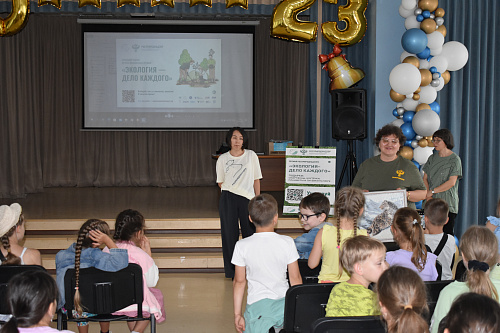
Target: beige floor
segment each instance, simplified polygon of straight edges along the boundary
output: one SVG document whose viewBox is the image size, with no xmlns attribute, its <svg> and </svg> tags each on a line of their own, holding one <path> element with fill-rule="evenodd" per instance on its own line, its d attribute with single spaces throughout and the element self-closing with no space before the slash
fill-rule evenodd
<svg viewBox="0 0 500 333">
<path fill-rule="evenodd" d="M 157 325 L 157 333 L 170 332 L 197 332 L 206 333 L 235 332 L 233 323 L 232 280 L 224 278 L 223 273 L 191 273 L 185 274 L 170 273 L 161 275 L 157 287 L 162 290 L 165 300 L 166 315 L 167 319 L 162 323 Z M 117 322 L 111 324 L 111 332 L 116 333 L 128 333 L 129 331 L 125 323 Z M 99 325 L 96 323 L 91 323 L 89 333 L 99 333 Z M 77 326 L 70 322 L 68 329 L 77 333 Z M 149 332 L 149 325 L 145 332 Z"/>
</svg>

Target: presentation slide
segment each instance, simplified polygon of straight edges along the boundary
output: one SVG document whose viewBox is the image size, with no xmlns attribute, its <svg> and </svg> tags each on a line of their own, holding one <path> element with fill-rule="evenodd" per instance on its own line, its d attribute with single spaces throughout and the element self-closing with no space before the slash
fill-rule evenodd
<svg viewBox="0 0 500 333">
<path fill-rule="evenodd" d="M 224 129 L 235 126 L 254 128 L 253 96 L 254 76 L 254 33 L 230 33 L 122 32 L 83 31 L 84 49 L 84 105 L 83 128 L 87 129 L 174 130 Z"/>
</svg>

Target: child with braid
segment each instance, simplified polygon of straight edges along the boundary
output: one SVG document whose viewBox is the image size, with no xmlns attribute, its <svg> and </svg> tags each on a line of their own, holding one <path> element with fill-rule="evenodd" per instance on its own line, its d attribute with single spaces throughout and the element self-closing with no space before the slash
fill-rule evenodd
<svg viewBox="0 0 500 333">
<path fill-rule="evenodd" d="M 152 257 L 151 249 L 149 239 L 144 235 L 145 223 L 144 217 L 139 211 L 128 209 L 119 213 L 116 219 L 114 237 L 117 247 L 128 251 L 128 258 L 130 263 L 135 263 L 141 266 L 143 274 L 144 288 L 144 300 L 142 306 L 143 311 L 155 316 L 157 322 L 161 322 L 165 320 L 165 312 L 163 302 L 163 296 L 161 291 L 155 288 L 159 278 L 159 271 Z M 148 325 L 148 321 L 136 321 L 134 322 L 127 322 L 129 328 L 132 333 L 142 333 Z M 135 304 L 114 313 L 120 315 L 137 316 L 137 308 Z"/>
<path fill-rule="evenodd" d="M 128 255 L 126 249 L 119 249 L 112 240 L 109 235 L 110 231 L 108 224 L 102 220 L 94 219 L 89 219 L 81 227 L 78 234 L 77 242 L 72 244 L 68 249 L 59 251 L 56 255 L 56 279 L 58 287 L 60 291 L 60 298 L 59 307 L 64 307 L 65 303 L 64 277 L 67 270 L 71 268 L 75 268 L 76 288 L 78 288 L 79 282 L 79 275 L 80 269 L 91 267 L 95 267 L 101 270 L 112 272 L 118 271 L 128 266 Z M 63 309 L 63 312 L 72 311 L 73 317 L 78 318 L 86 318 L 94 315 L 83 311 L 80 301 L 80 294 L 78 289 L 76 289 L 74 300 L 75 309 Z M 88 333 L 88 322 L 79 322 L 78 327 L 79 333 Z M 110 322 L 100 322 L 101 332 L 105 333 L 109 331 Z M 107 253 L 100 250 L 99 248 L 102 244 L 106 245 L 109 249 Z"/>
<path fill-rule="evenodd" d="M 386 259 L 390 266 L 397 265 L 409 268 L 417 272 L 423 281 L 436 281 L 438 274 L 436 267 L 436 255 L 427 251 L 425 245 L 425 238 L 419 214 L 413 209 L 408 207 L 404 207 L 397 210 L 394 216 L 393 222 L 391 229 L 395 240 L 398 244 L 400 249 L 396 251 L 392 251 L 387 253 Z"/>
<path fill-rule="evenodd" d="M 336 226 L 325 225 L 316 236 L 313 247 L 308 260 L 308 264 L 311 269 L 317 267 L 322 257 L 322 264 L 318 279 L 320 283 L 337 282 L 347 281 L 350 278 L 348 272 L 343 269 L 340 265 L 339 256 L 341 247 L 344 241 L 349 238 L 358 235 L 367 235 L 367 231 L 363 229 L 358 229 L 357 224 L 358 217 L 362 215 L 365 202 L 365 197 L 361 189 L 353 187 L 345 187 L 337 192 L 334 207 L 334 212 L 336 220 Z"/>
<path fill-rule="evenodd" d="M 1 243 L 0 250 L 0 265 L 41 265 L 42 263 L 40 252 L 38 250 L 24 247 L 18 243 L 24 238 L 25 232 L 25 223 L 24 216 L 22 212 L 22 207 L 17 203 L 12 203 L 14 204 L 0 206 L 0 239 Z"/>
</svg>

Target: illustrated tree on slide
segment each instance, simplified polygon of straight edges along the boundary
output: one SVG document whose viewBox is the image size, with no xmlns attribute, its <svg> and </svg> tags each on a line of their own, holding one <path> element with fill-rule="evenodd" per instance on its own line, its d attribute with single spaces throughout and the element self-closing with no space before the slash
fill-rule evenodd
<svg viewBox="0 0 500 333">
<path fill-rule="evenodd" d="M 209 59 L 205 58 L 203 60 L 200 64 L 199 67 L 203 72 L 203 73 L 207 73 L 208 71 L 208 82 L 212 83 L 216 81 L 215 76 L 215 66 L 216 62 L 214 58 L 213 60 L 213 54 L 216 52 L 212 49 L 210 49 L 209 52 Z"/>
<path fill-rule="evenodd" d="M 189 69 L 191 65 L 194 61 L 191 57 L 187 49 L 184 49 L 182 52 L 178 61 L 179 65 L 180 65 L 179 70 L 179 78 L 178 83 L 184 83 L 188 81 L 188 75 Z"/>
</svg>

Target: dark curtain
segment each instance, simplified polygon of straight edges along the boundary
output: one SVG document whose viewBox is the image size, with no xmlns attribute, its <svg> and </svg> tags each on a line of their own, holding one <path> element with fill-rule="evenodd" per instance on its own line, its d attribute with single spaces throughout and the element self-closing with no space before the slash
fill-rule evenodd
<svg viewBox="0 0 500 333">
<path fill-rule="evenodd" d="M 14 198 L 55 186 L 154 186 L 169 187 L 180 186 L 207 186 L 215 184 L 215 162 L 211 157 L 224 139 L 226 132 L 216 131 L 81 131 L 82 97 L 82 50 L 80 28 L 76 21 L 77 16 L 69 14 L 30 14 L 28 25 L 19 33 L 11 37 L 0 38 L 0 71 L 3 81 L 0 87 L 0 135 L 2 148 L 0 154 L 0 197 Z M 255 131 L 249 131 L 250 149 L 264 153 L 268 139 L 289 139 L 296 143 L 304 141 L 304 126 L 309 57 L 307 44 L 291 43 L 269 37 L 270 19 L 262 18 L 256 32 L 255 87 Z"/>
</svg>

